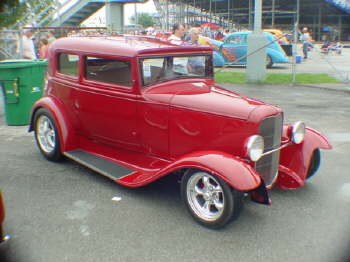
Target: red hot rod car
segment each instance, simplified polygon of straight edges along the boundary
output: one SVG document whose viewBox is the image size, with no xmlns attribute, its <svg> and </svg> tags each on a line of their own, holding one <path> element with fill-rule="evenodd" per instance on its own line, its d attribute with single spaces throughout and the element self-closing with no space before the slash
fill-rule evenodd
<svg viewBox="0 0 350 262">
<path fill-rule="evenodd" d="M 271 204 L 267 190 L 274 185 L 286 189 L 293 189 L 304 185 L 306 179 L 315 173 L 320 163 L 320 149 L 330 149 L 331 145 L 323 135 L 300 122 L 290 125 L 283 124 L 283 113 L 281 109 L 224 89 L 213 82 L 213 71 L 212 50 L 208 47 L 176 46 L 154 39 L 123 37 L 93 37 L 89 38 L 68 38 L 55 41 L 49 49 L 49 65 L 45 95 L 33 107 L 30 130 L 35 132 L 35 138 L 40 151 L 48 160 L 57 161 L 64 155 L 127 187 L 141 187 L 167 175 L 176 174 L 181 175 L 181 193 L 187 208 L 196 221 L 208 227 L 215 228 L 222 227 L 239 215 L 243 196 L 247 193 L 255 203 Z"/>
</svg>

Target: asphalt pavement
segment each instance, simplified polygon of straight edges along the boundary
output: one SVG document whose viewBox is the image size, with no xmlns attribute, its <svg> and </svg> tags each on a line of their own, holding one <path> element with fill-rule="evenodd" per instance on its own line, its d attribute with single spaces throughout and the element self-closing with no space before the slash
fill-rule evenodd
<svg viewBox="0 0 350 262">
<path fill-rule="evenodd" d="M 12 237 L 7 246 L 1 247 L 0 261 L 13 262 L 147 262 L 249 261 L 290 262 L 316 261 L 321 262 L 344 262 L 350 259 L 350 174 L 349 167 L 350 139 L 350 95 L 347 91 L 301 86 L 251 86 L 225 85 L 225 87 L 284 108 L 286 122 L 301 121 L 327 135 L 334 147 L 333 151 L 322 151 L 322 162 L 320 170 L 303 188 L 289 191 L 274 189 L 270 192 L 273 203 L 269 207 L 253 203 L 246 199 L 244 209 L 239 219 L 225 228 L 217 231 L 207 229 L 195 223 L 187 213 L 179 195 L 179 186 L 173 178 L 166 178 L 146 187 L 135 189 L 127 189 L 74 162 L 68 160 L 61 163 L 53 163 L 44 159 L 36 148 L 32 134 L 27 133 L 27 126 L 5 126 L 4 117 L 0 118 L 0 187 L 4 194 L 7 214 L 5 228 Z"/>
</svg>

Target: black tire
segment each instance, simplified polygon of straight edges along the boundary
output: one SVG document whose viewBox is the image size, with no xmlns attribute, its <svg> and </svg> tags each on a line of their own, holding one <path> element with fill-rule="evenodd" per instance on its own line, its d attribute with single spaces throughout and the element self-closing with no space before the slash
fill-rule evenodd
<svg viewBox="0 0 350 262">
<path fill-rule="evenodd" d="M 320 151 L 321 150 L 318 149 L 314 150 L 311 158 L 308 170 L 307 176 L 306 178 L 308 179 L 312 177 L 318 170 L 320 166 L 321 160 L 321 156 Z"/>
<path fill-rule="evenodd" d="M 48 160 L 57 162 L 63 159 L 62 158 L 60 142 L 56 124 L 51 114 L 44 108 L 41 108 L 36 111 L 34 118 L 34 129 L 35 139 L 38 147 L 43 156 Z M 47 132 L 46 135 L 42 135 L 43 131 L 40 131 L 40 124 L 44 124 L 45 121 L 48 126 L 48 130 L 50 130 L 50 136 Z"/>
<path fill-rule="evenodd" d="M 243 192 L 231 188 L 225 181 L 214 175 L 204 171 L 196 169 L 189 169 L 184 175 L 181 181 L 181 196 L 189 212 L 196 222 L 208 228 L 217 229 L 224 227 L 229 223 L 238 218 L 243 206 Z M 207 193 L 202 195 L 195 191 L 194 187 L 203 184 L 203 188 L 199 189 L 205 191 L 206 185 L 205 187 L 204 176 L 207 184 L 213 186 L 212 195 L 207 191 Z M 205 204 L 210 202 L 212 204 Z M 207 210 L 204 206 L 208 207 Z M 221 209 L 217 208 L 218 205 Z"/>
<path fill-rule="evenodd" d="M 273 62 L 271 56 L 267 55 L 266 58 L 266 67 L 268 68 L 272 68 L 273 64 Z"/>
</svg>

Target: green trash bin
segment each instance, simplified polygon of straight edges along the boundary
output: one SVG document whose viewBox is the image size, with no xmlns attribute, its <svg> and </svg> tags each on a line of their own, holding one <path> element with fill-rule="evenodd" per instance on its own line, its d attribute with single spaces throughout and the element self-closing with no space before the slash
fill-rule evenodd
<svg viewBox="0 0 350 262">
<path fill-rule="evenodd" d="M 44 78 L 47 66 L 47 60 L 6 60 L 0 62 L 0 83 L 3 94 L 6 123 L 9 125 L 28 125 L 30 121 L 30 114 L 33 104 L 41 97 L 43 92 Z"/>
</svg>

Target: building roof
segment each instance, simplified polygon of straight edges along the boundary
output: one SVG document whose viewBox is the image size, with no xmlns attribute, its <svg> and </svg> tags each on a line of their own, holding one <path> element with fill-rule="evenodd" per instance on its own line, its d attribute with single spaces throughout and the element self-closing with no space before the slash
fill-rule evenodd
<svg viewBox="0 0 350 262">
<path fill-rule="evenodd" d="M 350 13 L 350 0 L 324 0 L 327 2 L 331 4 L 348 13 L 349 15 Z"/>
</svg>

